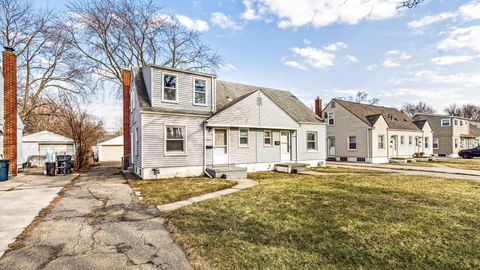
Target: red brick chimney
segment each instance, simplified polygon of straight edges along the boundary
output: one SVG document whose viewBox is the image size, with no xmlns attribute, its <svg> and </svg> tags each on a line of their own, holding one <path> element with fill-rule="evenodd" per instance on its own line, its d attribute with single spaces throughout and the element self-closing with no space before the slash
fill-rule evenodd
<svg viewBox="0 0 480 270">
<path fill-rule="evenodd" d="M 322 105 L 323 107 L 322 103 L 322 99 L 319 97 L 318 96 L 315 100 L 315 114 L 319 116 L 321 118 L 323 118 L 322 113 L 322 108 L 323 110 Z"/>
<path fill-rule="evenodd" d="M 3 134 L 4 132 L 3 146 L 4 158 L 10 161 L 9 171 L 10 175 L 17 175 L 17 71 L 16 56 L 12 48 L 5 47 L 2 55 L 3 59 L 4 92 L 4 127 Z"/>
<path fill-rule="evenodd" d="M 123 99 L 123 125 L 124 147 L 124 154 L 123 152 L 124 160 L 124 168 L 122 169 L 127 169 L 130 164 L 131 143 L 130 138 L 130 93 L 131 75 L 130 70 L 126 69 L 122 69 L 122 77 Z"/>
</svg>

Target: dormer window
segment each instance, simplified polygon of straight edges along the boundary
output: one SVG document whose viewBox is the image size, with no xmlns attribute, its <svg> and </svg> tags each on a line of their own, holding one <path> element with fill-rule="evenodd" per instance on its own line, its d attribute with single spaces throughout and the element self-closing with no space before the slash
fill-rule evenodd
<svg viewBox="0 0 480 270">
<path fill-rule="evenodd" d="M 194 105 L 206 105 L 206 80 L 202 79 L 194 79 Z"/>
<path fill-rule="evenodd" d="M 451 126 L 451 119 L 447 118 L 443 119 L 441 119 L 441 125 L 442 127 L 447 126 Z"/>
<path fill-rule="evenodd" d="M 177 102 L 177 76 L 172 74 L 164 74 L 163 77 L 163 86 L 162 101 L 167 102 Z"/>
</svg>

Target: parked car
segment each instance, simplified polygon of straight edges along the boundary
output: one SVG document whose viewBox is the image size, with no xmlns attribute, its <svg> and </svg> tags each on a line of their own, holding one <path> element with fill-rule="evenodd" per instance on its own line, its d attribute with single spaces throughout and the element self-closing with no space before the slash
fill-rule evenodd
<svg viewBox="0 0 480 270">
<path fill-rule="evenodd" d="M 475 157 L 480 157 L 480 146 L 477 147 L 469 149 L 460 150 L 458 153 L 459 156 L 465 159 L 471 159 Z"/>
</svg>

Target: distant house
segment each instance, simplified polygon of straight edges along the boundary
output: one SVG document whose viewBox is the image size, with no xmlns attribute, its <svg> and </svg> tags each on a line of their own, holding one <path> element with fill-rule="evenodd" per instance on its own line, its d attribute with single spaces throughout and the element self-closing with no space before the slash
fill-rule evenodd
<svg viewBox="0 0 480 270">
<path fill-rule="evenodd" d="M 324 122 L 289 91 L 281 90 L 217 80 L 215 75 L 151 65 L 131 69 L 131 85 L 124 85 L 124 124 L 130 125 L 127 129 L 125 151 L 126 158 L 131 161 L 133 171 L 143 179 L 180 176 L 192 176 L 208 174 L 207 167 L 232 165 L 251 171 L 272 170 L 277 163 L 299 162 L 312 166 L 323 164 L 325 160 L 325 140 L 326 128 Z M 124 83 L 130 83 L 127 79 L 130 75 L 127 70 L 124 74 Z"/>
<path fill-rule="evenodd" d="M 22 163 L 27 161 L 29 156 L 42 156 L 46 155 L 49 149 L 58 155 L 61 154 L 73 155 L 75 153 L 74 140 L 70 138 L 48 131 L 41 131 L 36 133 L 24 136 L 22 140 L 23 140 L 23 154 Z"/>
<path fill-rule="evenodd" d="M 434 132 L 433 151 L 435 155 L 441 156 L 458 157 L 458 152 L 463 149 L 471 148 L 479 145 L 480 141 L 480 132 L 479 123 L 476 123 L 466 118 L 453 116 L 432 114 L 416 114 L 413 119 L 420 120 L 427 120 L 431 125 Z"/>
<path fill-rule="evenodd" d="M 121 136 L 116 136 L 114 137 L 110 136 L 100 141 L 96 146 L 96 151 L 95 149 L 99 161 L 116 161 L 120 162 L 122 157 L 123 157 L 123 139 L 124 141 L 123 135 L 119 135 Z"/>
<path fill-rule="evenodd" d="M 393 108 L 350 102 L 337 99 L 333 99 L 324 109 L 324 118 L 327 124 L 327 156 L 338 161 L 366 162 L 375 163 L 387 163 L 393 158 L 411 158 L 415 153 L 422 152 L 426 155 L 433 155 L 433 133 L 428 121 L 423 120 L 419 121 L 414 121 L 403 113 Z"/>
</svg>

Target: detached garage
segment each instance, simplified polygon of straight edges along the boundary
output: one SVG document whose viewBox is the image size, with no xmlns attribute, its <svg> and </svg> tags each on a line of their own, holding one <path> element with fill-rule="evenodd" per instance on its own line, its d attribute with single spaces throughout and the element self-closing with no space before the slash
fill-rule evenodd
<svg viewBox="0 0 480 270">
<path fill-rule="evenodd" d="M 123 135 L 121 135 L 102 142 L 98 144 L 97 143 L 98 159 L 100 161 L 121 161 L 121 159 L 123 155 Z"/>
<path fill-rule="evenodd" d="M 36 156 L 40 155 L 43 156 L 47 154 L 48 149 L 53 150 L 57 155 L 62 154 L 73 155 L 75 152 L 74 144 L 74 140 L 70 138 L 48 131 L 43 131 L 32 134 L 23 137 L 23 162 L 27 161 L 29 156 Z"/>
</svg>

